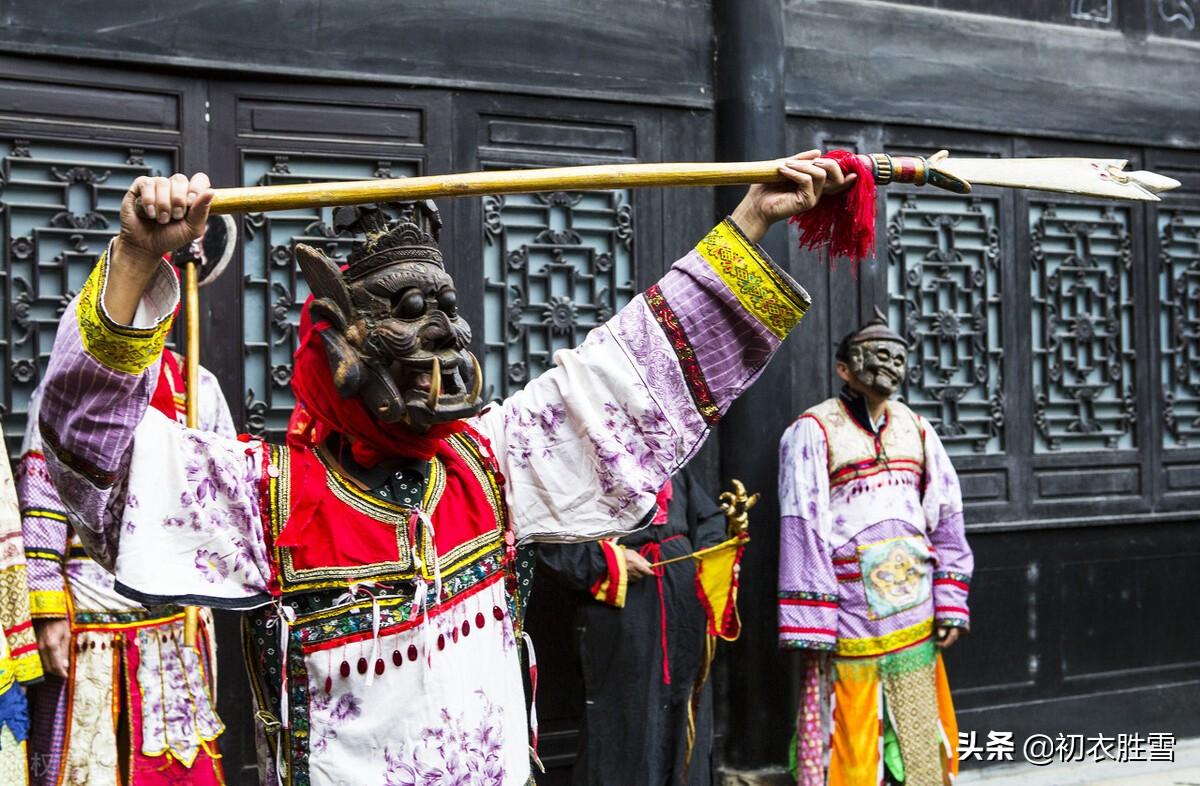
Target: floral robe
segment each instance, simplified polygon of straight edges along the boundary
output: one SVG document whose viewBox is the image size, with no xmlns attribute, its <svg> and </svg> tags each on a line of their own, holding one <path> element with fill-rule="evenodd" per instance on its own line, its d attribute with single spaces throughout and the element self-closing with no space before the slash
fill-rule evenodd
<svg viewBox="0 0 1200 786">
<path fill-rule="evenodd" d="M 210 744 L 224 729 L 214 711 L 210 680 L 215 664 L 209 613 L 203 610 L 199 639 L 206 658 L 202 666 L 192 649 L 179 646 L 182 634 L 182 608 L 172 605 L 144 606 L 116 592 L 114 575 L 87 555 L 78 537 L 69 532 L 67 509 L 50 479 L 38 424 L 41 389 L 31 398 L 27 431 L 18 468 L 18 487 L 27 561 L 29 596 L 35 620 L 69 619 L 72 627 L 71 673 L 67 680 L 51 675 L 29 690 L 34 727 L 30 742 L 32 783 L 39 785 L 117 783 L 118 743 L 108 710 L 121 695 L 137 749 L 129 753 L 132 786 L 150 786 L 157 783 L 217 784 L 220 767 Z M 200 428 L 231 438 L 236 434 L 217 380 L 205 368 L 200 371 Z M 177 421 L 185 422 L 185 391 L 175 391 Z M 121 690 L 127 678 L 137 690 Z"/>
<path fill-rule="evenodd" d="M 808 307 L 809 297 L 728 219 L 578 348 L 555 354 L 555 366 L 508 399 L 483 411 L 426 466 L 397 474 L 389 500 L 350 481 L 318 450 L 287 448 L 190 431 L 147 408 L 158 354 L 178 298 L 178 284 L 165 266 L 148 287 L 133 326 L 115 324 L 103 310 L 104 259 L 63 318 L 45 384 L 41 423 L 48 464 L 88 553 L 115 572 L 122 593 L 148 600 L 184 599 L 235 609 L 257 609 L 244 617 L 256 690 L 263 779 L 299 784 L 405 784 L 441 781 L 519 786 L 530 777 L 526 708 L 509 602 L 515 584 L 507 574 L 515 542 L 589 540 L 633 530 L 652 507 L 664 482 L 694 454 L 719 416 L 754 379 Z M 294 501 L 308 495 L 303 540 L 280 546 L 280 529 L 295 519 Z"/>
<path fill-rule="evenodd" d="M 958 477 L 932 426 L 900 402 L 890 401 L 879 428 L 870 422 L 863 399 L 848 391 L 807 411 L 784 433 L 780 447 L 781 542 L 778 609 L 780 646 L 833 655 L 832 659 L 810 656 L 799 718 L 796 760 L 800 786 L 858 786 L 883 782 L 885 765 L 895 780 L 914 786 L 940 786 L 956 769 L 957 730 L 944 671 L 933 641 L 935 626 L 968 627 L 967 591 L 974 560 L 965 537 Z"/>
</svg>

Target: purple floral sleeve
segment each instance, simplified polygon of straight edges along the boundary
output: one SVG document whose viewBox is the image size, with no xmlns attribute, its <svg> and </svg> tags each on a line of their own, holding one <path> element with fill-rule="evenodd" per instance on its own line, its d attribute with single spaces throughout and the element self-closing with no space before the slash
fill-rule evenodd
<svg viewBox="0 0 1200 786">
<path fill-rule="evenodd" d="M 653 507 L 658 489 L 698 450 L 709 431 L 731 404 L 754 380 L 808 307 L 808 295 L 727 220 L 708 234 L 694 250 L 676 262 L 659 282 L 635 298 L 608 322 L 592 331 L 580 347 L 555 353 L 554 366 L 511 397 L 478 418 L 474 424 L 489 442 L 507 482 L 505 488 L 520 539 L 565 542 L 595 539 L 632 530 Z"/>
</svg>

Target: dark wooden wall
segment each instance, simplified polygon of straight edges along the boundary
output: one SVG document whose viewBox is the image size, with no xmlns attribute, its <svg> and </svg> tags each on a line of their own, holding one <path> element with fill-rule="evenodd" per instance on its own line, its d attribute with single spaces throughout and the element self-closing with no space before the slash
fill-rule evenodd
<svg viewBox="0 0 1200 786">
<path fill-rule="evenodd" d="M 878 258 L 856 279 L 797 251 L 783 228 L 766 242 L 813 294 L 816 306 L 773 367 L 698 459 L 710 484 L 735 475 L 766 492 L 743 579 L 744 635 L 717 664 L 719 725 L 727 767 L 780 766 L 794 710 L 796 658 L 775 649 L 775 438 L 800 410 L 833 392 L 832 344 L 879 305 L 910 335 L 919 361 L 904 394 L 952 438 L 979 568 L 972 592 L 975 630 L 947 659 L 965 730 L 1200 734 L 1193 707 L 1200 696 L 1197 614 L 1200 387 L 1194 278 L 1200 263 L 1200 92 L 1196 84 L 1199 3 L 1188 0 L 914 0 L 902 3 L 814 0 L 640 0 L 614 7 L 585 2 L 259 3 L 147 10 L 142 3 L 0 3 L 0 249 L 4 255 L 0 340 L 7 372 L 2 391 L 10 446 L 47 353 L 55 319 L 113 227 L 122 185 L 146 169 L 208 169 L 220 184 L 399 175 L 481 168 L 616 161 L 763 158 L 813 146 L 1006 156 L 1074 153 L 1118 157 L 1179 177 L 1187 188 L 1159 206 L 1119 206 L 983 189 L 968 199 L 892 189 L 880 205 Z M 641 192 L 567 202 L 463 200 L 446 207 L 448 255 L 472 312 L 505 315 L 475 336 L 502 393 L 634 290 L 648 284 L 737 197 L 705 191 Z M 301 239 L 344 252 L 322 212 L 247 218 L 237 270 L 205 294 L 205 363 L 220 375 L 235 414 L 249 429 L 277 429 L 290 406 L 286 386 L 296 313 L 305 292 L 289 261 L 290 246 Z M 541 655 L 543 740 L 551 782 L 565 782 L 578 729 L 579 703 L 569 627 L 570 601 L 542 582 L 531 613 Z M 510 284 L 531 285 L 508 262 L 510 252 L 571 260 L 590 276 L 592 290 L 540 292 L 574 301 L 570 329 L 549 331 L 540 314 L 516 307 Z M 246 765 L 253 754 L 237 711 L 246 701 L 233 628 L 225 618 L 221 704 L 231 728 L 224 747 L 231 765 Z M 1067 382 L 1047 371 L 1083 344 L 1104 379 Z M 1098 295 L 1087 303 L 1069 297 L 1061 282 L 1075 276 Z M 1046 333 L 1048 308 L 1073 316 Z M 620 267 L 622 279 L 607 277 L 606 253 Z"/>
</svg>

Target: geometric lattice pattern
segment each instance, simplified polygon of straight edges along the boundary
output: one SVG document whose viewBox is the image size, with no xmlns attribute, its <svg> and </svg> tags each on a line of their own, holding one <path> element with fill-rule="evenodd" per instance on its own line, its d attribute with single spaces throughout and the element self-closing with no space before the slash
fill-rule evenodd
<svg viewBox="0 0 1200 786">
<path fill-rule="evenodd" d="M 332 227 L 333 208 L 325 207 L 243 215 L 242 220 L 244 288 L 243 304 L 245 355 L 244 421 L 247 432 L 281 440 L 294 404 L 290 384 L 301 308 L 310 292 L 296 264 L 294 249 L 299 242 L 321 249 L 332 258 L 343 260 L 355 243 L 351 238 L 334 234 Z M 417 175 L 416 165 L 372 158 L 246 152 L 242 160 L 243 184 L 268 185 Z"/>
<path fill-rule="evenodd" d="M 603 323 L 634 296 L 635 269 L 634 265 L 632 211 L 627 190 L 600 192 L 566 192 L 484 197 L 483 205 L 485 300 L 484 327 L 486 397 L 502 399 L 551 366 L 553 352 L 580 344 L 590 329 Z"/>
<path fill-rule="evenodd" d="M 1164 423 L 1163 442 L 1166 447 L 1194 447 L 1200 439 L 1200 210 L 1159 210 L 1160 268 L 1159 284 L 1160 356 L 1164 406 L 1163 413 Z"/>
<path fill-rule="evenodd" d="M 950 453 L 998 453 L 1003 451 L 1004 418 L 1000 231 L 997 225 L 999 200 L 891 192 L 887 196 L 889 320 L 909 344 L 908 375 L 903 390 L 905 403 L 930 420 Z"/>
<path fill-rule="evenodd" d="M 10 456 L 19 450 L 29 398 L 45 370 L 59 320 L 68 302 L 83 284 L 109 239 L 119 228 L 119 206 L 132 180 L 141 175 L 173 172 L 174 150 L 30 138 L 0 138 L 0 253 L 3 257 L 0 309 L 0 406 L 3 410 L 5 438 Z"/>
<path fill-rule="evenodd" d="M 1136 448 L 1133 267 L 1128 208 L 1113 206 L 1083 206 L 1033 202 L 1030 207 L 1032 321 L 1035 448 L 1040 451 L 1116 449 Z"/>
</svg>

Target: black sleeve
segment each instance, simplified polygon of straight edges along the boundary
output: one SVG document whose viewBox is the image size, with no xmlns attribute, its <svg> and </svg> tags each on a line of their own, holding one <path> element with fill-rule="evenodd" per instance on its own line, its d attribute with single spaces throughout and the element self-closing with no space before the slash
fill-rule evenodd
<svg viewBox="0 0 1200 786">
<path fill-rule="evenodd" d="M 594 586 L 608 575 L 608 563 L 602 546 L 597 541 L 573 544 L 559 544 L 545 543 L 539 544 L 538 553 L 539 564 L 549 571 L 559 580 L 571 588 L 589 593 Z"/>
<path fill-rule="evenodd" d="M 685 468 L 677 476 L 686 487 L 686 497 L 688 509 L 689 535 L 695 549 L 700 550 L 717 544 L 727 539 L 726 520 L 716 502 L 716 498 L 699 484 L 689 470 Z"/>
</svg>

